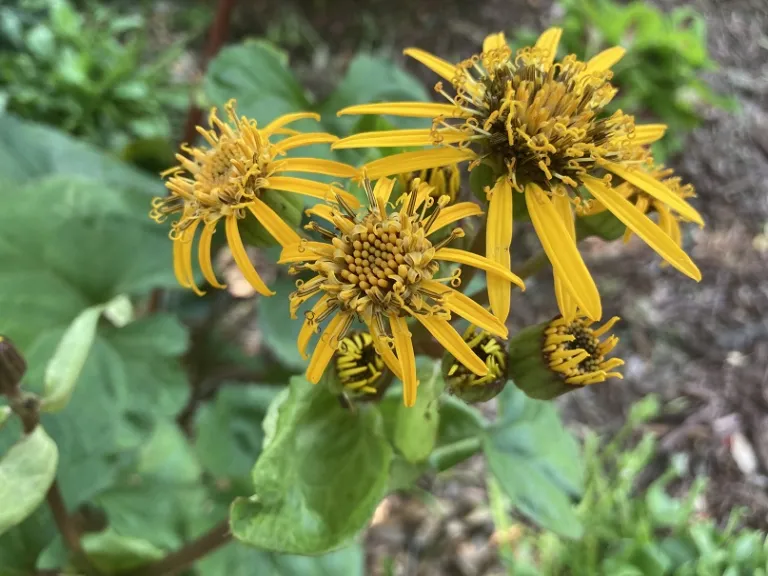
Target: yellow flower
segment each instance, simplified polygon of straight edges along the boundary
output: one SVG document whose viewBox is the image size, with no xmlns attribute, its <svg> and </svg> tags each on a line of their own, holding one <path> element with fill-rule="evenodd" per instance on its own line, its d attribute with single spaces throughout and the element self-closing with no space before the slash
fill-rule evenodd
<svg viewBox="0 0 768 576">
<path fill-rule="evenodd" d="M 550 322 L 526 328 L 518 333 L 510 342 L 508 359 L 510 376 L 518 387 L 533 398 L 548 400 L 582 386 L 603 382 L 611 378 L 624 378 L 614 370 L 625 363 L 619 358 L 605 358 L 619 342 L 615 335 L 602 339 L 619 319 L 615 316 L 598 328 L 592 328 L 593 322 L 580 314 L 569 320 L 559 316 Z"/>
<path fill-rule="evenodd" d="M 444 361 L 444 369 L 445 379 L 448 391 L 469 403 L 484 402 L 498 395 L 503 389 L 508 379 L 507 370 L 507 354 L 502 340 L 483 330 L 479 330 L 476 326 L 470 325 L 461 337 L 473 351 L 483 359 L 488 369 L 488 373 L 484 376 L 479 376 L 466 368 L 463 364 L 456 362 L 452 356 L 448 355 Z"/>
<path fill-rule="evenodd" d="M 409 190 L 412 182 L 415 178 L 419 178 L 423 182 L 428 183 L 433 189 L 432 196 L 436 199 L 447 194 L 452 204 L 456 201 L 461 187 L 461 177 L 458 166 L 455 164 L 450 165 L 435 169 L 427 169 L 416 172 L 409 172 L 404 174 L 400 174 L 399 178 L 403 186 L 403 190 Z"/>
<path fill-rule="evenodd" d="M 677 194 L 636 166 L 638 150 L 664 136 L 664 125 L 636 126 L 633 118 L 619 111 L 609 116 L 601 114 L 616 93 L 609 68 L 623 56 L 623 48 L 609 48 L 584 64 L 571 54 L 555 64 L 555 57 L 562 30 L 555 27 L 544 32 L 532 48 L 523 48 L 513 57 L 502 33 L 486 37 L 482 53 L 456 65 L 413 47 L 404 51 L 452 84 L 453 95 L 445 91 L 441 81 L 435 89 L 446 99 L 445 103 L 400 102 L 358 105 L 341 110 L 339 114 L 386 114 L 433 119 L 430 129 L 359 133 L 334 143 L 333 148 L 404 146 L 431 148 L 386 156 L 362 167 L 374 178 L 410 170 L 419 171 L 470 160 L 470 169 L 480 162 L 488 163 L 500 177 L 489 190 L 486 245 L 486 256 L 508 268 L 512 228 L 513 191 L 523 193 L 532 223 L 551 262 L 557 279 L 561 312 L 568 318 L 575 318 L 578 308 L 594 320 L 603 316 L 598 290 L 578 251 L 573 226 L 573 207 L 581 204 L 580 186 L 585 189 L 678 270 L 699 281 L 700 271 L 680 247 L 660 228 L 612 188 L 611 177 L 633 184 L 686 219 L 704 225 L 700 215 Z M 491 309 L 503 321 L 509 312 L 510 287 L 491 277 L 488 283 Z"/>
<path fill-rule="evenodd" d="M 195 283 L 192 268 L 192 244 L 198 227 L 203 224 L 198 247 L 198 257 L 205 280 L 216 288 L 224 288 L 214 274 L 211 259 L 211 243 L 217 224 L 223 218 L 228 243 L 238 268 L 258 293 L 267 296 L 275 294 L 265 284 L 248 259 L 238 228 L 238 222 L 250 212 L 282 247 L 300 242 L 298 234 L 263 201 L 264 194 L 277 191 L 330 200 L 337 195 L 353 205 L 359 204 L 353 196 L 340 189 L 314 181 L 282 175 L 287 172 L 307 172 L 344 178 L 356 176 L 357 171 L 348 165 L 333 161 L 310 158 L 280 158 L 293 149 L 311 144 L 334 142 L 338 138 L 326 133 L 301 133 L 285 126 L 300 119 L 321 119 L 315 113 L 296 113 L 279 117 L 262 129 L 258 128 L 256 122 L 236 115 L 234 99 L 225 106 L 229 122 L 221 122 L 214 107 L 209 116 L 210 130 L 199 126 L 197 130 L 207 141 L 209 147 L 190 147 L 183 144 L 181 149 L 187 155 L 177 154 L 179 165 L 163 172 L 170 195 L 153 199 L 150 217 L 161 223 L 171 214 L 179 214 L 179 218 L 172 223 L 170 235 L 173 242 L 174 272 L 180 285 L 203 295 Z M 273 141 L 274 136 L 287 136 L 281 140 Z"/>
<path fill-rule="evenodd" d="M 355 317 L 365 324 L 384 363 L 404 383 L 404 404 L 411 407 L 415 403 L 417 380 L 413 344 L 406 320 L 413 317 L 452 354 L 478 376 L 484 376 L 488 370 L 486 364 L 467 345 L 449 322 L 454 313 L 495 335 L 506 338 L 507 330 L 503 323 L 474 301 L 446 284 L 458 285 L 460 270 L 445 278 L 436 278 L 441 262 L 470 265 L 523 287 L 523 282 L 507 269 L 481 256 L 447 246 L 455 239 L 464 236 L 462 228 L 455 227 L 448 236 L 433 244 L 428 236 L 478 211 L 474 203 L 458 203 L 446 208 L 447 196 L 435 200 L 431 197 L 432 187 L 416 179 L 408 193 L 402 195 L 394 207 L 389 202 L 395 180 L 381 178 L 373 190 L 367 178 L 363 181 L 369 205 L 361 215 L 356 214 L 340 197 L 338 208 L 318 205 L 307 211 L 331 224 L 336 229 L 332 231 L 315 224 L 308 226 L 325 238 L 325 242 L 304 241 L 283 250 L 279 263 L 295 263 L 291 272 L 310 271 L 315 275 L 306 282 L 297 281 L 297 290 L 290 296 L 293 316 L 302 303 L 315 296 L 321 297 L 306 314 L 298 339 L 298 349 L 303 356 L 312 336 L 325 319 L 332 318 L 322 333 L 312 355 L 306 375 L 310 382 L 318 382 Z"/>
<path fill-rule="evenodd" d="M 338 379 L 345 391 L 353 394 L 376 395 L 382 392 L 388 376 L 388 371 L 382 359 L 376 351 L 372 336 L 367 332 L 357 331 L 348 335 L 340 341 L 335 357 L 335 368 Z"/>
</svg>

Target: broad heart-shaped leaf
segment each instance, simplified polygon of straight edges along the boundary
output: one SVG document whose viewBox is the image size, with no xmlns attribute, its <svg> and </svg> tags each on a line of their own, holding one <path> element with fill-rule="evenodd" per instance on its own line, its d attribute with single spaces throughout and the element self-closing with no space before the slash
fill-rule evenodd
<svg viewBox="0 0 768 576">
<path fill-rule="evenodd" d="M 9 528 L 18 524 L 31 515 L 43 500 L 55 477 L 58 459 L 57 446 L 41 426 L 37 426 L 33 431 L 14 444 L 0 460 L 0 534 L 6 532 Z"/>
<path fill-rule="evenodd" d="M 200 408 L 196 430 L 195 450 L 201 463 L 208 473 L 219 479 L 247 478 L 262 449 L 265 434 L 259 424 L 264 418 L 270 404 L 283 388 L 275 386 L 245 385 L 237 383 L 224 383 L 218 392 L 215 401 Z"/>
<path fill-rule="evenodd" d="M 483 433 L 483 447 L 489 467 L 503 490 L 521 512 L 543 527 L 567 537 L 578 538 L 583 530 L 574 512 L 571 499 L 580 496 L 583 486 L 583 473 L 576 443 L 564 429 L 553 406 L 546 402 L 529 399 L 509 381 L 500 396 L 498 420 Z"/>
<path fill-rule="evenodd" d="M 336 116 L 337 111 L 349 106 L 368 103 L 390 101 L 429 101 L 430 96 L 420 81 L 396 64 L 391 59 L 360 52 L 351 62 L 344 77 L 330 96 L 318 105 L 317 110 L 322 116 L 323 123 L 332 128 L 333 133 L 348 134 L 359 119 L 357 116 Z M 422 126 L 428 127 L 429 121 L 395 117 L 387 117 L 399 128 Z"/>
<path fill-rule="evenodd" d="M 5 114 L 0 116 L 0 180 L 22 184 L 42 177 L 54 175 L 68 175 L 101 183 L 110 188 L 129 188 L 141 191 L 144 196 L 163 194 L 163 187 L 159 178 L 154 178 L 108 155 L 96 148 L 50 127 L 30 122 Z M 48 209 L 46 201 L 36 202 L 25 199 L 46 214 Z M 4 197 L 3 206 L 7 205 Z"/>
<path fill-rule="evenodd" d="M 384 435 L 381 417 L 375 407 L 363 406 L 354 411 L 342 409 L 337 399 L 321 386 L 312 386 L 299 376 L 291 380 L 290 394 L 278 410 L 276 433 L 253 468 L 254 496 L 234 501 L 230 514 L 230 523 L 233 534 L 238 540 L 263 549 L 292 554 L 318 554 L 336 549 L 349 542 L 367 523 L 387 489 L 388 471 L 392 451 Z"/>
<path fill-rule="evenodd" d="M 417 357 L 417 376 L 419 380 L 418 394 L 415 405 L 411 407 L 405 407 L 401 401 L 399 405 L 394 428 L 394 445 L 409 462 L 416 463 L 426 460 L 435 446 L 440 419 L 439 404 L 438 399 L 444 387 L 440 362 L 424 357 Z"/>
<path fill-rule="evenodd" d="M 247 40 L 246 42 L 223 49 L 209 64 L 205 79 L 205 92 L 212 101 L 220 106 L 234 97 L 237 101 L 237 113 L 254 119 L 262 126 L 281 115 L 299 111 L 309 111 L 310 105 L 302 88 L 288 66 L 286 55 L 269 42 L 261 40 Z"/>
<path fill-rule="evenodd" d="M 287 367 L 298 371 L 304 369 L 308 363 L 300 355 L 297 346 L 298 336 L 303 323 L 303 317 L 300 312 L 294 321 L 290 316 L 290 308 L 289 295 L 296 290 L 295 278 L 288 276 L 282 276 L 269 287 L 276 292 L 275 296 L 268 298 L 260 298 L 257 303 L 257 309 L 259 325 L 267 336 L 264 342 L 277 359 Z"/>
</svg>

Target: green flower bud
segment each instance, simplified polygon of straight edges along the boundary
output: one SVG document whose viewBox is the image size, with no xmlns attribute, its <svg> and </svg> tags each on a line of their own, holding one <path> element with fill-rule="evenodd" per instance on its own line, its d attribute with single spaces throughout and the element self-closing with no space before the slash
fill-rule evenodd
<svg viewBox="0 0 768 576">
<path fill-rule="evenodd" d="M 15 392 L 27 369 L 26 362 L 11 340 L 4 336 L 0 336 L 0 394 L 9 395 Z"/>
<path fill-rule="evenodd" d="M 472 372 L 450 354 L 446 354 L 443 361 L 443 372 L 447 391 L 468 403 L 485 402 L 497 396 L 503 389 L 507 381 L 507 360 L 502 340 L 471 325 L 462 336 L 464 340 L 478 357 L 482 358 L 489 370 L 486 376 L 478 376 Z"/>
<path fill-rule="evenodd" d="M 363 401 L 376 400 L 380 399 L 392 381 L 392 376 L 375 348 L 371 334 L 367 332 L 355 332 L 350 333 L 339 342 L 339 346 L 334 357 L 333 366 L 335 377 L 331 379 L 332 387 L 337 387 L 334 391 L 349 398 Z"/>
<path fill-rule="evenodd" d="M 622 378 L 621 374 L 612 370 L 624 364 L 620 358 L 604 358 L 618 344 L 618 338 L 612 335 L 605 339 L 600 339 L 620 318 L 614 317 L 599 328 L 592 328 L 592 322 L 581 315 L 569 321 L 559 316 L 550 322 L 528 327 L 517 333 L 509 342 L 509 373 L 516 385 L 530 397 L 543 400 L 548 400 L 587 385 L 602 382 L 609 378 Z"/>
</svg>

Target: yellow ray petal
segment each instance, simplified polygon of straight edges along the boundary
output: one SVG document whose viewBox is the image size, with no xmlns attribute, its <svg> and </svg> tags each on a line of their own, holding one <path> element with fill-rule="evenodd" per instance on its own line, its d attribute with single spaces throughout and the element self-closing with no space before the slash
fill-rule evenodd
<svg viewBox="0 0 768 576">
<path fill-rule="evenodd" d="M 621 60 L 625 53 L 625 49 L 619 46 L 615 46 L 602 51 L 588 61 L 585 72 L 598 72 L 610 69 L 614 65 Z"/>
<path fill-rule="evenodd" d="M 491 274 L 500 276 L 513 283 L 524 290 L 525 286 L 523 281 L 509 270 L 489 259 L 469 252 L 464 250 L 449 248 L 441 248 L 435 254 L 434 259 L 462 264 L 472 266 Z"/>
<path fill-rule="evenodd" d="M 332 258 L 334 253 L 334 248 L 331 244 L 319 242 L 303 240 L 295 244 L 283 247 L 277 264 L 283 264 L 310 261 L 316 260 L 323 257 Z"/>
<path fill-rule="evenodd" d="M 413 58 L 424 65 L 443 78 L 451 82 L 456 77 L 461 74 L 461 70 L 455 65 L 427 52 L 417 48 L 409 48 L 404 50 L 404 54 Z"/>
<path fill-rule="evenodd" d="M 326 204 L 322 204 L 318 203 L 304 212 L 309 216 L 317 216 L 329 222 L 329 223 L 333 223 L 333 214 L 338 212 L 331 206 Z"/>
<path fill-rule="evenodd" d="M 451 144 L 460 142 L 468 139 L 468 134 L 459 130 L 441 130 L 436 132 L 428 128 L 423 129 L 407 129 L 363 132 L 338 140 L 331 146 L 333 150 L 370 147 L 403 147 L 432 146 L 438 134 L 440 139 L 438 144 Z"/>
<path fill-rule="evenodd" d="M 268 179 L 268 188 L 281 191 L 301 194 L 307 196 L 325 200 L 329 202 L 335 203 L 335 194 L 341 196 L 346 203 L 351 207 L 357 209 L 360 205 L 359 200 L 353 195 L 337 187 L 331 185 L 309 180 L 299 178 L 283 176 L 275 176 Z"/>
<path fill-rule="evenodd" d="M 486 36 L 483 43 L 483 52 L 487 52 L 500 49 L 506 47 L 506 41 L 504 33 L 500 32 Z"/>
<path fill-rule="evenodd" d="M 677 218 L 672 215 L 667 207 L 660 203 L 655 203 L 655 208 L 659 216 L 659 224 L 665 232 L 678 246 L 682 246 L 682 238 L 680 226 Z"/>
<path fill-rule="evenodd" d="M 506 269 L 510 269 L 510 245 L 512 240 L 513 224 L 513 200 L 511 184 L 505 176 L 498 179 L 492 190 L 489 204 L 486 231 L 486 257 L 495 262 Z M 487 286 L 489 301 L 492 311 L 504 323 L 509 315 L 511 292 L 511 284 L 503 278 L 492 274 L 487 277 Z"/>
<path fill-rule="evenodd" d="M 701 272 L 686 253 L 660 228 L 649 218 L 637 210 L 629 201 L 622 197 L 610 187 L 605 185 L 603 181 L 588 176 L 583 179 L 584 184 L 592 195 L 608 207 L 611 212 L 629 228 L 630 228 L 663 258 L 678 270 L 697 281 L 701 281 Z"/>
<path fill-rule="evenodd" d="M 212 239 L 218 220 L 218 219 L 205 223 L 205 225 L 199 241 L 198 252 L 198 257 L 203 275 L 206 281 L 215 288 L 221 289 L 225 289 L 226 285 L 219 283 L 214 272 L 211 259 L 211 249 Z"/>
<path fill-rule="evenodd" d="M 658 200 L 666 204 L 672 209 L 685 218 L 702 226 L 704 225 L 701 215 L 689 204 L 683 199 L 677 195 L 661 182 L 657 180 L 647 173 L 639 170 L 629 170 L 618 164 L 610 162 L 604 162 L 605 168 L 648 194 Z"/>
<path fill-rule="evenodd" d="M 354 178 L 359 176 L 359 171 L 355 168 L 344 163 L 330 160 L 311 158 L 288 158 L 275 162 L 274 171 L 289 172 L 303 172 L 321 174 L 335 177 L 346 178 Z"/>
<path fill-rule="evenodd" d="M 650 144 L 657 141 L 663 137 L 667 128 L 666 124 L 648 124 L 644 125 L 636 125 L 632 142 L 634 144 L 643 145 Z"/>
<path fill-rule="evenodd" d="M 403 381 L 403 376 L 400 361 L 388 344 L 389 339 L 379 331 L 375 320 L 363 319 L 372 336 L 375 349 L 389 369 L 397 378 Z"/>
<path fill-rule="evenodd" d="M 337 349 L 340 341 L 351 323 L 352 317 L 351 313 L 340 313 L 333 316 L 320 338 L 313 353 L 308 367 L 306 373 L 307 380 L 314 384 L 319 382 L 324 372 L 334 353 Z"/>
<path fill-rule="evenodd" d="M 562 28 L 553 27 L 548 29 L 540 35 L 535 44 L 536 48 L 546 51 L 546 55 L 543 62 L 551 66 L 555 59 L 559 42 L 562 34 Z"/>
<path fill-rule="evenodd" d="M 247 208 L 264 227 L 269 234 L 283 247 L 299 243 L 301 238 L 284 220 L 265 203 L 260 199 L 255 197 L 247 204 Z"/>
<path fill-rule="evenodd" d="M 440 147 L 426 150 L 400 153 L 378 159 L 366 164 L 363 168 L 370 179 L 377 179 L 384 176 L 389 176 L 409 172 L 419 171 L 432 168 L 437 168 L 461 162 L 476 159 L 476 153 L 470 150 L 451 147 Z"/>
<path fill-rule="evenodd" d="M 446 350 L 471 371 L 479 376 L 484 376 L 488 374 L 488 367 L 472 350 L 463 339 L 448 322 L 435 316 L 416 315 L 417 320 L 436 338 Z"/>
<path fill-rule="evenodd" d="M 559 276 L 555 273 L 554 280 L 555 294 L 559 309 L 562 315 L 566 320 L 571 321 L 576 317 L 577 311 L 577 306 L 576 302 L 571 296 Z M 569 198 L 564 194 L 558 194 L 553 197 L 553 204 L 571 238 L 575 240 L 576 236 L 575 229 L 575 224 Z"/>
<path fill-rule="evenodd" d="M 231 215 L 226 217 L 225 222 L 225 226 L 227 241 L 236 264 L 245 278 L 258 293 L 264 296 L 271 296 L 276 294 L 268 288 L 256 271 L 249 259 L 239 233 L 236 216 Z"/>
<path fill-rule="evenodd" d="M 298 147 L 322 143 L 332 143 L 339 139 L 335 136 L 327 133 L 316 132 L 318 133 L 303 133 L 283 139 L 275 144 L 275 147 L 278 153 L 282 153 Z"/>
<path fill-rule="evenodd" d="M 504 323 L 478 303 L 462 293 L 446 285 L 430 280 L 421 280 L 424 287 L 441 294 L 445 297 L 444 306 L 449 310 L 467 320 L 471 323 L 495 335 L 506 339 L 508 335 L 508 330 Z"/>
<path fill-rule="evenodd" d="M 400 363 L 403 379 L 403 400 L 406 407 L 414 406 L 416 398 L 418 382 L 416 374 L 416 367 L 411 335 L 408 329 L 406 321 L 404 317 L 389 316 L 390 324 L 397 353 Z"/>
<path fill-rule="evenodd" d="M 480 206 L 471 202 L 462 202 L 442 208 L 438 216 L 430 227 L 428 233 L 431 234 L 453 223 L 465 218 L 484 214 Z"/>
<path fill-rule="evenodd" d="M 311 311 L 304 321 L 300 330 L 297 340 L 297 345 L 299 353 L 304 360 L 309 359 L 306 353 L 306 349 L 312 335 L 316 333 L 317 322 L 314 321 L 318 316 L 327 312 L 330 303 L 332 299 L 331 295 L 325 294 L 313 307 Z"/>
<path fill-rule="evenodd" d="M 453 104 L 435 103 L 407 102 L 390 102 L 388 103 L 374 103 L 350 106 L 337 112 L 338 116 L 351 114 L 355 115 L 374 114 L 391 115 L 404 117 L 427 118 L 433 118 L 437 116 L 443 116 L 447 118 L 458 118 L 469 115 Z"/>
<path fill-rule="evenodd" d="M 395 179 L 381 178 L 377 182 L 372 192 L 378 206 L 379 210 L 382 215 L 386 213 L 386 207 L 391 195 L 395 183 Z"/>
<path fill-rule="evenodd" d="M 200 219 L 196 219 L 181 235 L 180 254 L 180 260 L 184 277 L 187 279 L 186 286 L 192 289 L 196 295 L 201 296 L 206 293 L 199 289 L 196 284 L 194 279 L 194 275 L 192 267 L 192 250 L 195 233 L 200 223 Z"/>
<path fill-rule="evenodd" d="M 263 130 L 268 135 L 274 133 L 289 124 L 302 119 L 312 119 L 316 121 L 322 120 L 319 114 L 311 112 L 298 112 L 296 113 L 287 114 L 277 118 L 267 125 Z"/>
<path fill-rule="evenodd" d="M 595 321 L 602 317 L 601 301 L 597 288 L 579 253 L 575 240 L 570 236 L 548 195 L 538 185 L 531 183 L 526 186 L 525 195 L 526 203 L 534 228 L 553 267 L 553 271 L 561 280 L 571 295 L 585 314 Z"/>
</svg>

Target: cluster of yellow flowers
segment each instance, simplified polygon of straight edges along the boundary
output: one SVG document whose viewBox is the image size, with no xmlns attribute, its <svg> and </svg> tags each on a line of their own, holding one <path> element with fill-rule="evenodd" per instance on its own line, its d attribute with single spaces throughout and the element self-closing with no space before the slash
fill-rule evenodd
<svg viewBox="0 0 768 576">
<path fill-rule="evenodd" d="M 603 357 L 616 345 L 616 337 L 600 342 L 615 320 L 594 331 L 589 326 L 603 317 L 599 292 L 577 249 L 575 218 L 608 210 L 679 271 L 699 281 L 701 272 L 681 248 L 680 219 L 704 225 L 696 210 L 686 200 L 694 191 L 654 163 L 647 146 L 664 135 L 664 125 L 636 125 L 634 118 L 619 111 L 611 115 L 602 113 L 615 94 L 610 69 L 623 55 L 622 48 L 612 48 L 583 63 L 571 55 L 554 62 L 561 30 L 553 27 L 542 34 L 534 46 L 512 53 L 502 34 L 489 35 L 481 53 L 455 65 L 417 48 L 404 51 L 444 79 L 435 86 L 444 103 L 390 102 L 354 106 L 338 111 L 343 114 L 378 114 L 431 119 L 432 128 L 367 132 L 340 139 L 328 133 L 302 133 L 288 126 L 299 119 L 320 119 L 313 113 L 288 114 L 259 129 L 256 122 L 236 115 L 232 101 L 227 106 L 228 124 L 211 112 L 209 129 L 197 128 L 209 147 L 182 147 L 178 166 L 165 173 L 170 196 L 154 199 L 151 216 L 159 222 L 178 212 L 171 230 L 178 283 L 200 293 L 192 274 L 192 242 L 202 222 L 198 257 L 204 278 L 213 287 L 224 288 L 214 274 L 210 252 L 216 224 L 224 218 L 227 241 L 238 266 L 258 294 L 273 295 L 249 261 L 237 225 L 251 213 L 283 249 L 278 263 L 289 265 L 289 272 L 306 275 L 290 298 L 293 318 L 303 303 L 317 297 L 305 317 L 297 343 L 302 356 L 323 322 L 328 320 L 309 359 L 307 379 L 318 383 L 355 320 L 365 329 L 341 347 L 337 368 L 351 387 L 374 391 L 373 381 L 385 366 L 402 381 L 405 405 L 414 405 L 418 385 L 413 342 L 406 320 L 413 318 L 461 364 L 448 372 L 465 382 L 480 383 L 508 373 L 500 342 L 506 340 L 512 285 L 524 290 L 524 282 L 510 271 L 514 195 L 518 192 L 554 271 L 554 290 L 561 314 L 541 330 L 537 347 L 549 370 L 568 385 L 584 385 L 615 377 L 622 360 Z M 461 183 L 460 165 L 467 164 L 470 170 L 483 163 L 492 169 L 496 179 L 486 188 L 485 257 L 450 245 L 465 234 L 458 221 L 484 214 L 478 203 L 457 201 Z M 327 142 L 332 149 L 404 147 L 417 150 L 395 153 L 356 167 L 329 160 L 284 156 L 296 147 Z M 286 224 L 264 199 L 272 193 L 298 194 L 326 201 L 307 209 L 307 216 L 318 218 L 305 227 L 312 237 Z M 459 291 L 460 268 L 440 276 L 442 263 L 470 266 L 486 272 L 490 311 Z M 352 179 L 363 186 L 366 203 L 339 187 L 284 174 L 298 172 Z M 463 336 L 449 324 L 456 315 L 473 325 Z M 396 176 L 404 192 L 393 198 L 396 181 Z M 649 210 L 658 213 L 658 224 L 648 217 Z"/>
</svg>

